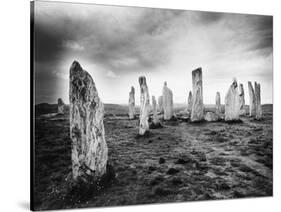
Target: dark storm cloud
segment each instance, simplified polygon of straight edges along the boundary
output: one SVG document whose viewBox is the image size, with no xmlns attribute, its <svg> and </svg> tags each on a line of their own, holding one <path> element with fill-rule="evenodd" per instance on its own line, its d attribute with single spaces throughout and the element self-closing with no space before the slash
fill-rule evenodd
<svg viewBox="0 0 281 212">
<path fill-rule="evenodd" d="M 262 17 L 256 17 L 255 32 L 257 36 L 257 38 L 253 43 L 253 44 L 250 49 L 251 50 L 259 50 L 262 52 L 260 53 L 268 54 L 272 53 L 273 45 L 273 17 L 271 16 L 264 16 Z"/>
<path fill-rule="evenodd" d="M 206 24 L 206 25 L 218 22 L 219 21 L 224 18 L 224 13 L 210 12 L 193 12 L 198 14 L 198 21 L 202 23 L 200 24 Z"/>
<path fill-rule="evenodd" d="M 35 48 L 37 61 L 56 60 L 60 59 L 64 54 L 68 54 L 76 56 L 82 56 L 95 63 L 115 71 L 136 71 L 141 68 L 154 68 L 169 62 L 169 46 L 172 39 L 176 39 L 176 34 L 170 31 L 173 27 L 173 21 L 180 17 L 183 11 L 148 9 L 139 9 L 133 8 L 131 13 L 127 19 L 123 20 L 114 15 L 98 13 L 89 13 L 85 16 L 72 16 L 67 13 L 62 12 L 40 17 L 36 20 L 36 29 L 35 34 L 36 40 L 36 46 Z M 136 15 L 134 13 L 135 9 Z"/>
</svg>

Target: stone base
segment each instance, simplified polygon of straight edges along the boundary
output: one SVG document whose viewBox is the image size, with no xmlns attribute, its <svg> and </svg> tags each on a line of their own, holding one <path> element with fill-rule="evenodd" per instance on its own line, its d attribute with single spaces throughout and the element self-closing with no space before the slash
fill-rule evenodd
<svg viewBox="0 0 281 212">
<path fill-rule="evenodd" d="M 107 164 L 107 169 L 106 174 L 99 178 L 92 177 L 92 178 L 88 177 L 87 182 L 83 179 L 78 180 L 74 181 L 72 179 L 72 174 L 68 177 L 67 182 L 67 191 L 65 197 L 65 201 L 71 203 L 75 204 L 77 202 L 81 202 L 86 201 L 94 196 L 93 195 L 93 194 L 97 194 L 102 190 L 106 188 L 111 186 L 115 179 L 116 175 L 112 165 Z"/>
<path fill-rule="evenodd" d="M 149 127 L 151 129 L 163 128 L 164 127 L 160 124 L 162 123 L 158 123 L 156 124 L 152 122 Z"/>
</svg>

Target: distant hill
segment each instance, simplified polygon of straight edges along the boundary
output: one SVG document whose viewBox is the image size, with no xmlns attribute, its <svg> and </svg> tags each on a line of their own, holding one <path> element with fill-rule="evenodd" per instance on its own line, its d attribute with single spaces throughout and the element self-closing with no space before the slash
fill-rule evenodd
<svg viewBox="0 0 281 212">
<path fill-rule="evenodd" d="M 128 106 L 126 105 L 112 104 L 104 104 L 105 112 L 106 115 L 114 114 L 115 115 L 124 115 L 128 113 Z M 57 111 L 57 104 L 40 103 L 40 104 L 35 105 L 35 115 L 38 116 L 44 114 L 52 113 L 56 113 Z M 262 107 L 263 113 L 272 113 L 273 108 L 273 104 L 263 104 Z M 184 104 L 175 104 L 174 108 L 176 113 L 187 108 Z M 205 105 L 205 111 L 215 111 L 215 105 L 207 105 L 209 104 Z M 65 108 L 66 113 L 70 112 L 69 111 L 69 105 L 66 105 Z M 139 113 L 139 106 L 136 106 L 136 113 Z M 222 105 L 222 108 L 224 112 L 224 105 Z M 248 111 L 248 107 L 246 104 L 246 108 Z"/>
</svg>

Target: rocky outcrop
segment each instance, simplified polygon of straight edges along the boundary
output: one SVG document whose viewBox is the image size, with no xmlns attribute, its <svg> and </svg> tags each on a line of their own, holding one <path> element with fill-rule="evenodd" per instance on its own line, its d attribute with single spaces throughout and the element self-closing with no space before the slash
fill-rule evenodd
<svg viewBox="0 0 281 212">
<path fill-rule="evenodd" d="M 157 105 L 156 101 L 155 96 L 152 96 L 152 106 L 153 116 L 153 120 L 152 121 L 154 125 L 158 125 L 159 123 L 159 119 L 157 113 Z"/>
<path fill-rule="evenodd" d="M 193 93 L 192 102 L 191 121 L 194 122 L 200 121 L 204 119 L 204 113 L 203 94 L 202 73 L 202 70 L 203 69 L 199 68 L 193 71 L 192 72 L 192 78 L 193 90 L 192 95 Z"/>
<path fill-rule="evenodd" d="M 234 79 L 226 95 L 225 100 L 225 120 L 228 121 L 237 121 L 241 119 L 239 119 L 240 111 L 240 103 L 239 96 L 238 85 L 236 79 Z"/>
<path fill-rule="evenodd" d="M 82 69 L 82 68 L 78 62 L 74 61 L 71 66 L 70 71 L 69 97 L 70 107 L 70 136 L 72 143 L 72 151 L 71 155 L 72 159 L 72 172 L 74 180 L 80 180 L 88 182 L 92 182 L 101 177 L 106 173 L 107 162 L 108 158 L 108 150 L 105 138 L 103 119 L 104 115 L 104 107 L 99 97 L 94 81 L 88 72 Z"/>
<path fill-rule="evenodd" d="M 222 108 L 221 103 L 220 92 L 216 92 L 216 100 L 215 98 L 216 106 L 216 114 L 221 115 L 222 113 Z"/>
<path fill-rule="evenodd" d="M 213 112 L 207 112 L 204 116 L 204 120 L 205 120 L 209 122 L 214 122 L 220 120 L 220 116 L 217 114 Z"/>
<path fill-rule="evenodd" d="M 174 115 L 173 108 L 173 94 L 171 90 L 167 87 L 167 82 L 164 82 L 164 85 L 162 93 L 163 99 L 164 118 L 164 120 L 170 120 L 173 116 Z"/>
<path fill-rule="evenodd" d="M 188 104 L 187 111 L 191 113 L 192 109 L 192 93 L 193 92 L 189 91 L 188 100 Z"/>
<path fill-rule="evenodd" d="M 163 102 L 163 96 L 159 96 L 158 99 L 158 105 L 159 111 L 162 115 L 164 113 Z"/>
<path fill-rule="evenodd" d="M 240 83 L 239 86 L 239 93 L 240 109 L 240 115 L 246 115 L 245 99 L 244 89 L 243 84 Z"/>
<path fill-rule="evenodd" d="M 257 120 L 261 119 L 262 115 L 261 101 L 260 88 L 260 84 L 256 82 L 255 83 L 255 95 L 256 103 L 255 108 L 256 106 L 256 119 L 259 119 Z"/>
<path fill-rule="evenodd" d="M 60 97 L 58 100 L 57 114 L 64 114 L 65 106 L 65 105 L 62 99 Z"/>
<path fill-rule="evenodd" d="M 133 86 L 132 85 L 131 90 L 129 93 L 129 100 L 128 104 L 129 106 L 129 119 L 134 119 L 135 117 L 135 90 Z"/>
<path fill-rule="evenodd" d="M 142 135 L 149 131 L 149 124 L 148 122 L 150 110 L 149 95 L 148 87 L 146 82 L 146 78 L 144 76 L 139 77 L 140 92 L 141 90 L 140 97 L 140 119 L 139 134 Z"/>
<path fill-rule="evenodd" d="M 249 115 L 251 116 L 255 116 L 256 114 L 256 99 L 255 92 L 254 90 L 251 82 L 248 82 L 249 98 Z"/>
</svg>

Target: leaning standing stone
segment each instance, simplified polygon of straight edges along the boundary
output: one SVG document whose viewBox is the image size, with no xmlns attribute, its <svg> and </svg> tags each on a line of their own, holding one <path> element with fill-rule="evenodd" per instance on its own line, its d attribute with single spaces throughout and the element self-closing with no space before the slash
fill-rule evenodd
<svg viewBox="0 0 281 212">
<path fill-rule="evenodd" d="M 240 115 L 244 115 L 246 114 L 245 101 L 244 88 L 242 83 L 240 83 L 239 86 L 239 91 L 240 107 Z"/>
<path fill-rule="evenodd" d="M 234 79 L 233 82 L 230 87 L 225 98 L 225 120 L 228 121 L 235 121 L 239 120 L 240 108 L 239 93 L 238 89 L 238 85 L 236 79 Z"/>
<path fill-rule="evenodd" d="M 261 119 L 262 114 L 261 101 L 260 88 L 260 84 L 255 82 L 255 90 L 256 106 L 256 119 L 259 119 L 257 120 Z"/>
<path fill-rule="evenodd" d="M 62 99 L 60 97 L 58 100 L 58 109 L 57 107 L 58 111 L 57 113 L 60 114 L 64 114 L 64 111 L 65 105 Z"/>
<path fill-rule="evenodd" d="M 163 104 L 163 96 L 159 96 L 158 99 L 159 112 L 162 114 L 164 113 Z"/>
<path fill-rule="evenodd" d="M 254 90 L 251 82 L 248 82 L 249 98 L 249 115 L 251 116 L 255 116 L 256 114 L 256 99 Z"/>
<path fill-rule="evenodd" d="M 140 135 L 144 135 L 149 129 L 149 124 L 148 122 L 150 110 L 149 95 L 148 87 L 146 83 L 146 79 L 144 76 L 140 76 L 142 77 L 139 77 L 140 91 L 141 91 L 140 98 L 140 120 L 139 133 Z"/>
<path fill-rule="evenodd" d="M 164 82 L 164 85 L 162 93 L 163 93 L 163 102 L 164 116 L 164 120 L 170 120 L 172 118 L 173 114 L 173 96 L 172 92 L 167 86 L 167 82 Z"/>
<path fill-rule="evenodd" d="M 190 91 L 189 90 L 188 103 L 187 111 L 191 113 L 192 109 L 192 92 Z"/>
<path fill-rule="evenodd" d="M 135 117 L 135 90 L 133 86 L 132 85 L 131 90 L 129 93 L 129 104 L 128 102 L 129 106 L 129 119 L 134 119 Z"/>
<path fill-rule="evenodd" d="M 74 180 L 81 180 L 85 182 L 92 182 L 99 179 L 101 177 L 106 173 L 106 169 L 108 157 L 108 150 L 105 138 L 103 119 L 104 115 L 104 107 L 99 97 L 94 81 L 88 72 L 82 69 L 82 68 L 78 62 L 74 61 L 71 66 L 70 71 L 69 101 L 70 103 L 70 137 L 72 141 L 72 171 Z"/>
<path fill-rule="evenodd" d="M 199 68 L 193 71 L 192 70 L 192 75 L 193 93 L 192 103 L 191 120 L 193 122 L 200 121 L 204 119 L 204 114 L 203 95 L 202 74 L 202 70 L 203 69 Z"/>
<path fill-rule="evenodd" d="M 153 123 L 154 125 L 158 125 L 159 124 L 159 120 L 157 114 L 157 105 L 156 101 L 155 96 L 152 96 L 152 103 L 153 117 Z"/>
<path fill-rule="evenodd" d="M 216 114 L 220 115 L 221 113 L 222 115 L 222 108 L 221 103 L 220 92 L 216 92 L 216 100 L 215 98 L 216 102 Z"/>
</svg>

